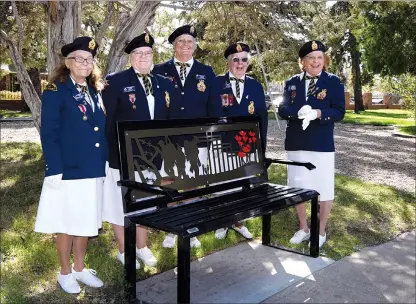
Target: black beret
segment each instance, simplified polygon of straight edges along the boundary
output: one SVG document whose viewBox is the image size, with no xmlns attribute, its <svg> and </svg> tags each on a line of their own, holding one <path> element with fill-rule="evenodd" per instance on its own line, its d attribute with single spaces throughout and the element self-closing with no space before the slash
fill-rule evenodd
<svg viewBox="0 0 416 304">
<path fill-rule="evenodd" d="M 168 41 L 172 44 L 177 37 L 181 35 L 186 34 L 193 36 L 195 39 L 197 36 L 197 34 L 195 26 L 191 25 L 185 25 L 178 28 L 168 37 Z"/>
<path fill-rule="evenodd" d="M 91 53 L 94 58 L 97 52 L 98 46 L 98 45 L 94 39 L 90 37 L 85 36 L 83 37 L 79 37 L 75 39 L 72 43 L 64 45 L 61 49 L 61 52 L 64 57 L 67 57 L 70 53 L 75 51 L 80 50 L 86 51 Z"/>
<path fill-rule="evenodd" d="M 136 37 L 132 40 L 130 42 L 125 49 L 126 54 L 130 54 L 132 50 L 133 50 L 140 47 L 150 47 L 152 48 L 154 43 L 154 39 L 151 35 L 147 33 L 144 33 L 139 36 Z"/>
<path fill-rule="evenodd" d="M 312 40 L 314 41 L 309 41 L 307 42 L 300 48 L 299 53 L 299 57 L 301 58 L 314 51 L 319 51 L 326 52 L 326 48 L 324 44 L 321 42 L 317 40 Z"/>
<path fill-rule="evenodd" d="M 241 42 L 237 42 L 237 43 L 232 44 L 226 49 L 224 53 L 224 57 L 227 59 L 229 55 L 245 51 L 249 53 L 250 52 L 250 48 L 248 45 Z"/>
</svg>

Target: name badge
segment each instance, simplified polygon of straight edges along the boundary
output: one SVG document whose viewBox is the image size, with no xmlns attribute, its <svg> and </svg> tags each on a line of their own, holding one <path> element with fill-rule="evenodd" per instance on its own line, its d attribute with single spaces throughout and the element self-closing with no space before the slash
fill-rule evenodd
<svg viewBox="0 0 416 304">
<path fill-rule="evenodd" d="M 288 90 L 291 91 L 295 91 L 296 89 L 296 85 L 292 85 L 290 86 L 289 86 Z"/>
<path fill-rule="evenodd" d="M 206 80 L 206 76 L 204 75 L 202 75 L 196 74 L 196 79 L 199 80 Z"/>
<path fill-rule="evenodd" d="M 123 92 L 134 92 L 135 90 L 135 86 L 131 86 L 129 87 L 125 87 L 123 90 Z"/>
<path fill-rule="evenodd" d="M 231 83 L 227 83 L 226 81 L 224 89 L 232 88 L 232 87 Z"/>
</svg>

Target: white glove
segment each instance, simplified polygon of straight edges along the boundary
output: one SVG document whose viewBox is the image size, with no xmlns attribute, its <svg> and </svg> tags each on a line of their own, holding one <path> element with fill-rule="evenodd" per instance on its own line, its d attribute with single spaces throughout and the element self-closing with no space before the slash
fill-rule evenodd
<svg viewBox="0 0 416 304">
<path fill-rule="evenodd" d="M 312 110 L 312 107 L 310 105 L 306 105 L 302 107 L 298 112 L 298 117 L 302 116 L 306 114 Z"/>
<path fill-rule="evenodd" d="M 318 115 L 318 112 L 315 110 L 310 110 L 308 113 L 298 117 L 300 118 L 298 119 L 303 119 L 302 126 L 303 130 L 305 130 L 309 125 L 310 121 L 317 119 Z"/>
<path fill-rule="evenodd" d="M 60 183 L 62 179 L 63 174 L 56 174 L 58 175 L 54 175 L 45 177 L 44 181 L 45 183 L 46 184 L 54 188 L 58 188 Z"/>
<path fill-rule="evenodd" d="M 105 163 L 105 173 L 107 176 L 109 169 L 109 163 L 107 160 Z"/>
</svg>

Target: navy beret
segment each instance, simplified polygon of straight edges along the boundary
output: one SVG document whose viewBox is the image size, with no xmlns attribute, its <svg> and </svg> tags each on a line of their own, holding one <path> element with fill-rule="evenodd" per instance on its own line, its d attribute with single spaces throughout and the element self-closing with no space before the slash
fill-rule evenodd
<svg viewBox="0 0 416 304">
<path fill-rule="evenodd" d="M 197 36 L 197 34 L 195 26 L 191 25 L 185 25 L 178 28 L 168 37 L 168 41 L 172 44 L 177 37 L 181 35 L 186 34 L 193 36 L 195 39 Z"/>
<path fill-rule="evenodd" d="M 250 47 L 246 44 L 241 42 L 237 42 L 237 43 L 232 44 L 226 49 L 224 53 L 224 57 L 227 59 L 229 55 L 245 51 L 246 52 L 250 53 Z"/>
<path fill-rule="evenodd" d="M 125 51 L 128 55 L 129 54 L 135 49 L 141 47 L 150 47 L 152 48 L 154 43 L 154 39 L 151 35 L 147 33 L 144 33 L 139 36 L 138 36 L 131 40 L 125 49 Z"/>
<path fill-rule="evenodd" d="M 299 57 L 301 58 L 314 51 L 319 51 L 326 52 L 326 48 L 324 44 L 320 41 L 316 40 L 306 42 L 300 49 L 299 52 Z"/>
<path fill-rule="evenodd" d="M 91 53 L 93 57 L 95 57 L 98 47 L 98 45 L 93 38 L 85 36 L 83 37 L 79 37 L 75 39 L 72 43 L 64 45 L 61 49 L 61 52 L 64 57 L 67 57 L 70 53 L 75 51 L 80 50 L 86 51 Z"/>
</svg>

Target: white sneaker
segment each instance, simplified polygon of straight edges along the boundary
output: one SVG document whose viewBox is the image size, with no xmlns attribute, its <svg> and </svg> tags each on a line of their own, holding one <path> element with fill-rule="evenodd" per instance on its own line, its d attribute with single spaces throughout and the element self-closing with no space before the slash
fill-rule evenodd
<svg viewBox="0 0 416 304">
<path fill-rule="evenodd" d="M 241 228 L 234 225 L 232 225 L 232 229 L 238 232 L 244 237 L 247 239 L 252 239 L 253 237 L 252 235 L 245 226 L 242 226 Z"/>
<path fill-rule="evenodd" d="M 229 228 L 221 228 L 217 230 L 216 230 L 215 234 L 215 238 L 218 239 L 224 239 L 227 233 L 228 229 Z"/>
<path fill-rule="evenodd" d="M 162 247 L 167 248 L 173 248 L 175 246 L 176 238 L 177 240 L 177 235 L 169 233 L 168 233 L 165 238 L 162 244 Z"/>
<path fill-rule="evenodd" d="M 326 241 L 326 236 L 327 238 L 326 232 L 324 236 L 321 236 L 319 233 L 319 248 L 321 248 Z M 310 241 L 308 245 L 310 248 Z"/>
<path fill-rule="evenodd" d="M 190 240 L 190 247 L 193 248 L 193 247 L 197 248 L 201 247 L 201 243 L 200 242 L 196 237 L 192 237 Z"/>
<path fill-rule="evenodd" d="M 125 264 L 125 254 L 123 253 L 118 252 L 117 254 L 117 258 L 124 266 Z M 137 260 L 136 258 L 136 270 L 140 269 L 140 264 Z"/>
<path fill-rule="evenodd" d="M 73 275 L 70 273 L 66 275 L 59 273 L 57 281 L 63 290 L 67 293 L 75 294 L 76 293 L 80 293 L 81 289 L 79 285 Z"/>
<path fill-rule="evenodd" d="M 293 244 L 299 244 L 304 241 L 307 240 L 309 240 L 310 236 L 310 231 L 308 228 L 308 232 L 304 232 L 302 228 L 301 230 L 297 231 L 294 235 L 290 240 L 290 243 Z"/>
<path fill-rule="evenodd" d="M 144 264 L 148 266 L 153 267 L 156 265 L 157 261 L 156 257 L 155 257 L 150 249 L 146 246 L 146 247 L 140 249 L 136 248 L 136 256 L 144 262 Z"/>
<path fill-rule="evenodd" d="M 90 269 L 84 268 L 82 271 L 78 272 L 74 270 L 73 265 L 72 267 L 72 274 L 75 279 L 83 283 L 88 286 L 97 288 L 103 286 L 103 282 L 98 278 L 96 276 L 96 271 L 92 269 Z"/>
</svg>

